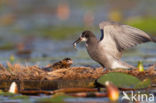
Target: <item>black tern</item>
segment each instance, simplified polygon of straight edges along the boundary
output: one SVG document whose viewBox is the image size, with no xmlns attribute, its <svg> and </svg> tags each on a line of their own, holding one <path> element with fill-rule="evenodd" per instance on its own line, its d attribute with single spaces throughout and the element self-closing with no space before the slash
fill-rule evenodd
<svg viewBox="0 0 156 103">
<path fill-rule="evenodd" d="M 73 45 L 75 48 L 77 44 L 82 41 L 86 43 L 86 48 L 88 53 L 90 57 L 101 65 L 101 66 L 106 68 L 107 69 L 111 69 L 122 68 L 127 69 L 131 68 L 135 68 L 135 67 L 127 63 L 120 60 L 122 53 L 124 50 L 142 43 L 149 42 L 156 42 L 156 40 L 155 40 L 142 30 L 132 27 L 133 26 L 123 25 L 118 23 L 112 22 L 104 21 L 99 24 L 99 25 L 101 32 L 101 36 L 100 40 L 97 39 L 95 35 L 91 31 L 87 30 L 83 32 L 82 33 L 78 39 L 73 43 Z"/>
</svg>

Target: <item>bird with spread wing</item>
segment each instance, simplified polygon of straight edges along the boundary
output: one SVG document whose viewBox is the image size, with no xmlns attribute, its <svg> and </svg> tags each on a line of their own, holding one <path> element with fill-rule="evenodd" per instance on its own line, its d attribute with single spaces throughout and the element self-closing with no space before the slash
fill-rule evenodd
<svg viewBox="0 0 156 103">
<path fill-rule="evenodd" d="M 118 23 L 112 22 L 104 21 L 99 24 L 99 25 L 101 32 L 101 36 L 100 40 L 97 39 L 95 35 L 91 31 L 87 30 L 83 32 L 82 33 L 78 39 L 73 43 L 73 44 L 75 48 L 77 44 L 82 41 L 86 43 L 86 48 L 88 53 L 91 58 L 97 62 L 102 66 L 108 69 L 124 68 L 126 69 L 131 68 L 135 68 L 135 67 L 127 63 L 120 60 L 123 51 L 127 49 L 135 46 L 138 44 L 144 43 L 147 42 L 156 42 L 156 40 L 143 31 L 139 29 L 132 27 L 133 26 L 123 25 Z"/>
</svg>

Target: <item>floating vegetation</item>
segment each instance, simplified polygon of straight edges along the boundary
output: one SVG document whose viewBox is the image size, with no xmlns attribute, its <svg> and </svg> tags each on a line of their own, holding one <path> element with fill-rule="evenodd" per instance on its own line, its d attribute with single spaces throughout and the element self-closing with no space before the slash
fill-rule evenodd
<svg viewBox="0 0 156 103">
<path fill-rule="evenodd" d="M 2 96 L 9 97 L 16 95 L 15 94 L 7 92 L 2 92 L 4 91 L 0 92 L 1 97 Z"/>
<path fill-rule="evenodd" d="M 106 82 L 109 81 L 111 82 L 119 88 L 133 88 L 138 89 L 150 87 L 151 85 L 150 79 L 145 79 L 144 81 L 140 81 L 137 77 L 127 74 L 118 72 L 111 72 L 106 74 L 105 74 L 98 79 L 97 82 L 103 85 L 105 85 Z"/>
<path fill-rule="evenodd" d="M 37 103 L 64 103 L 65 101 L 63 100 L 70 98 L 72 98 L 72 96 L 69 96 L 63 93 L 60 93 L 53 95 L 52 98 L 44 98 L 37 100 Z"/>
<path fill-rule="evenodd" d="M 25 66 L 18 64 L 12 64 L 8 63 L 6 67 L 10 69 L 8 71 L 5 66 L 1 65 L 0 66 L 0 75 L 1 79 L 0 83 L 0 87 L 1 89 L 3 85 L 5 86 L 4 91 L 9 91 L 5 89 L 8 89 L 11 84 L 12 81 L 15 81 L 17 83 L 18 93 L 20 94 L 15 94 L 1 91 L 0 94 L 2 96 L 7 97 L 12 100 L 15 99 L 26 101 L 30 98 L 29 97 L 24 95 L 35 95 L 39 96 L 41 94 L 50 95 L 50 96 L 42 98 L 37 99 L 36 98 L 35 103 L 62 103 L 67 102 L 65 101 L 72 98 L 81 97 L 103 97 L 109 98 L 109 100 L 114 102 L 115 101 L 117 102 L 119 98 L 119 91 L 124 91 L 133 90 L 133 91 L 142 89 L 143 90 L 149 87 L 151 87 L 151 83 L 154 84 L 156 83 L 156 80 L 152 79 L 156 73 L 155 68 L 156 64 L 155 64 L 142 72 L 141 73 L 138 69 L 128 70 L 122 69 L 110 70 L 106 71 L 102 68 L 95 68 L 95 69 L 88 67 L 77 67 L 63 68 L 52 71 L 45 71 L 40 68 L 41 67 L 35 66 Z M 96 81 L 102 85 L 103 86 L 97 85 Z M 146 78 L 148 77 L 149 79 Z"/>
<path fill-rule="evenodd" d="M 136 87 L 134 86 L 140 82 L 140 80 L 139 79 L 131 75 L 123 73 L 117 72 L 112 72 L 108 73 L 100 77 L 97 82 L 101 84 L 105 85 L 105 82 L 108 81 L 112 82 L 113 84 L 120 88 L 129 88 L 133 87 L 131 88 Z"/>
<path fill-rule="evenodd" d="M 111 72 L 121 72 L 133 75 L 133 76 L 137 77 L 142 80 L 145 79 L 146 79 L 146 77 L 152 78 L 155 77 L 156 72 L 155 69 L 156 64 L 155 64 L 147 69 L 145 71 L 141 72 L 137 69 L 127 70 L 119 69 L 106 71 L 102 68 L 98 68 L 94 69 L 89 67 L 74 67 L 64 68 L 58 69 L 54 71 L 44 71 L 43 69 L 36 65 L 32 66 L 24 66 L 20 64 L 12 64 L 8 62 L 7 65 L 7 66 L 0 65 L 0 80 L 20 80 L 20 81 L 27 80 L 73 80 L 90 79 L 90 80 L 92 79 L 94 80 L 98 78 L 104 74 Z"/>
<path fill-rule="evenodd" d="M 9 85 L 14 81 L 20 86 L 20 90 L 54 90 L 60 88 L 75 88 L 73 87 L 80 88 L 90 88 L 97 87 L 97 84 L 93 85 L 96 79 L 98 79 L 98 82 L 104 85 L 106 80 L 107 81 L 112 81 L 115 86 L 122 88 L 134 88 L 132 89 L 146 88 L 150 86 L 149 84 L 156 84 L 155 74 L 156 74 L 155 68 L 156 64 L 152 66 L 145 70 L 146 71 L 141 72 L 137 69 L 129 70 L 125 70 L 121 69 L 105 71 L 103 68 L 98 68 L 94 69 L 89 67 L 77 67 L 63 68 L 52 71 L 45 71 L 40 68 L 41 67 L 35 66 L 25 66 L 18 64 L 12 64 L 8 63 L 6 68 L 2 65 L 0 65 L 0 88 L 6 89 L 8 90 L 9 89 Z"/>
<path fill-rule="evenodd" d="M 29 99 L 29 96 L 21 95 L 17 95 L 15 96 L 9 98 L 11 99 Z"/>
<path fill-rule="evenodd" d="M 135 89 L 146 88 L 151 87 L 151 80 L 147 78 L 148 79 L 144 79 L 143 81 L 138 83 L 135 87 Z"/>
</svg>

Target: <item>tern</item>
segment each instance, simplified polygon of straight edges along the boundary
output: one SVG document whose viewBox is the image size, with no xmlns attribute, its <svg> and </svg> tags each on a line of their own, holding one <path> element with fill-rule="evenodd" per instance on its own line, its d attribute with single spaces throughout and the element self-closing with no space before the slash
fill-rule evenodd
<svg viewBox="0 0 156 103">
<path fill-rule="evenodd" d="M 73 46 L 76 47 L 76 45 L 80 42 L 85 42 L 87 51 L 89 55 L 93 60 L 97 62 L 103 67 L 107 69 L 111 69 L 122 68 L 127 69 L 131 68 L 135 68 L 135 67 L 125 62 L 120 60 L 120 59 L 122 56 L 123 51 L 127 49 L 135 46 L 138 44 L 144 43 L 147 42 L 156 42 L 156 39 L 153 38 L 143 31 L 134 27 L 127 25 L 120 24 L 115 22 L 104 21 L 99 24 L 99 25 L 101 32 L 101 36 L 100 40 L 97 39 L 93 32 L 92 32 L 88 30 L 83 31 L 79 38 L 73 43 Z"/>
</svg>

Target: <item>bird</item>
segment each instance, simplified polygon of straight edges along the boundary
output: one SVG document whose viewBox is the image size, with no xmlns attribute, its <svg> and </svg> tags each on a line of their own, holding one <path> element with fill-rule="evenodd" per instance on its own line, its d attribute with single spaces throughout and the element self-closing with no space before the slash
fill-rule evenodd
<svg viewBox="0 0 156 103">
<path fill-rule="evenodd" d="M 121 24 L 116 22 L 108 21 L 101 21 L 103 22 L 99 23 L 99 27 L 101 32 L 101 36 L 99 40 L 96 37 L 92 31 L 88 30 L 83 31 L 79 38 L 73 43 L 73 46 L 76 47 L 79 42 L 85 42 L 86 46 L 85 44 L 88 53 L 91 58 L 98 63 L 104 68 L 106 68 L 106 70 L 113 69 L 121 68 L 124 69 L 131 69 L 135 68 L 134 66 L 129 64 L 125 62 L 120 60 L 121 56 L 122 58 L 123 51 L 127 49 L 135 46 L 142 43 L 149 42 L 156 42 L 156 39 L 154 38 L 153 38 L 143 31 L 137 28 L 127 25 Z"/>
<path fill-rule="evenodd" d="M 53 64 L 51 64 L 41 69 L 48 71 L 51 71 L 52 68 L 52 71 L 59 69 L 65 68 L 69 68 L 73 63 L 72 59 L 70 58 L 64 58 L 64 59 Z"/>
</svg>

